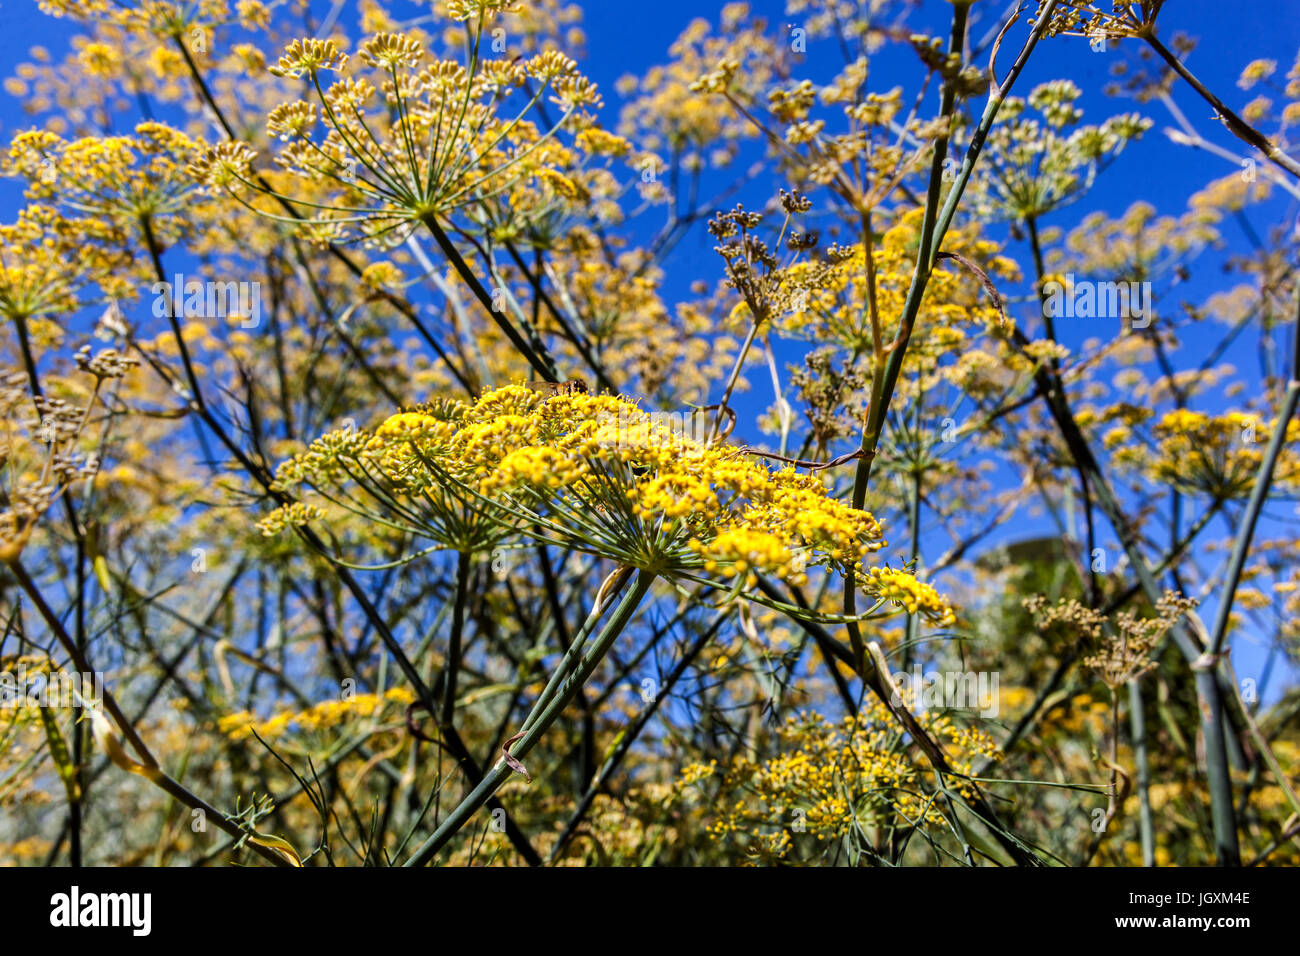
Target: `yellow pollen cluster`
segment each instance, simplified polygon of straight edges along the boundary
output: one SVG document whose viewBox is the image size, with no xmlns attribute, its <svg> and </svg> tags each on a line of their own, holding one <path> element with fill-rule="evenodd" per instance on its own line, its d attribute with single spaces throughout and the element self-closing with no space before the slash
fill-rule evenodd
<svg viewBox="0 0 1300 956">
<path fill-rule="evenodd" d="M 522 528 L 543 529 L 551 539 L 662 575 L 694 577 L 717 586 L 761 573 L 801 582 L 809 565 L 843 573 L 888 544 L 876 517 L 829 496 L 819 478 L 787 468 L 776 470 L 740 449 L 706 441 L 713 420 L 650 414 L 624 398 L 510 385 L 484 393 L 476 402 L 410 410 L 391 415 L 370 434 L 346 431 L 323 435 L 307 452 L 282 465 L 277 474 L 283 486 L 303 482 L 331 492 L 349 481 L 385 483 L 373 496 L 378 503 L 409 496 L 402 520 L 417 516 L 435 494 L 444 505 L 453 498 L 484 521 L 499 521 L 503 536 Z M 928 585 L 907 596 L 935 620 L 945 620 L 942 602 Z M 265 521 L 268 532 L 302 515 L 276 512 Z M 444 541 L 445 522 L 421 532 Z M 391 522 L 390 512 L 383 505 L 376 517 Z"/>
<path fill-rule="evenodd" d="M 1223 500 L 1245 497 L 1249 494 L 1261 465 L 1274 422 L 1257 415 L 1235 412 L 1214 416 L 1186 409 L 1177 409 L 1166 414 L 1153 425 L 1157 445 L 1155 455 L 1147 470 L 1153 480 Z M 1293 491 L 1300 486 L 1300 457 L 1295 450 L 1300 440 L 1300 421 L 1292 420 L 1287 427 L 1284 446 L 1275 467 L 1274 486 L 1281 491 Z"/>
<path fill-rule="evenodd" d="M 858 827 L 890 825 L 941 827 L 946 823 L 930 792 L 931 771 L 897 744 L 898 727 L 882 703 L 874 700 L 857 714 L 834 722 L 819 714 L 799 714 L 788 719 L 779 732 L 783 745 L 778 754 L 757 763 L 742 754 L 725 767 L 697 764 L 685 767 L 675 784 L 676 792 L 689 803 L 695 790 L 705 795 L 695 805 L 710 818 L 706 829 L 716 840 L 736 841 L 755 861 L 772 862 L 809 858 Z M 980 730 L 955 724 L 950 718 L 925 715 L 918 718 L 958 773 L 966 772 L 978 758 L 999 759 L 1001 755 L 991 738 Z M 955 779 L 953 789 L 969 794 L 969 784 Z"/>
<path fill-rule="evenodd" d="M 487 476 L 481 484 L 480 489 L 485 495 L 500 490 L 508 491 L 523 486 L 532 486 L 553 490 L 570 486 L 579 480 L 588 470 L 585 463 L 560 450 L 545 446 L 528 446 L 511 452 L 502 459 L 495 471 Z"/>
<path fill-rule="evenodd" d="M 930 584 L 921 581 L 908 572 L 889 568 L 874 568 L 866 570 L 862 583 L 864 589 L 881 600 L 891 602 L 903 608 L 910 614 L 920 614 L 933 625 L 941 627 L 950 626 L 955 623 L 955 614 L 952 607 Z"/>
<path fill-rule="evenodd" d="M 242 740 L 251 736 L 254 731 L 266 740 L 279 737 L 290 731 L 302 732 L 320 730 L 337 726 L 353 719 L 371 717 L 381 714 L 387 704 L 406 706 L 416 699 L 408 688 L 400 687 L 390 689 L 383 694 L 361 693 L 343 699 L 322 701 L 302 711 L 284 711 L 266 720 L 260 720 L 246 710 L 218 718 L 218 730 L 233 740 Z"/>
<path fill-rule="evenodd" d="M 706 544 L 696 542 L 692 545 L 705 557 L 705 570 L 713 574 L 728 566 L 735 574 L 745 574 L 751 571 L 791 576 L 795 558 L 781 538 L 771 533 L 744 528 L 734 528 L 722 532 Z"/>
</svg>

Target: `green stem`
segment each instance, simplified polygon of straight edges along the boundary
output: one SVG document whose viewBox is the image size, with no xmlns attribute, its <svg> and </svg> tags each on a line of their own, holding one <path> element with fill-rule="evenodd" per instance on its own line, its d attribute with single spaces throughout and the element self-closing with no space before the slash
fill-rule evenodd
<svg viewBox="0 0 1300 956">
<path fill-rule="evenodd" d="M 1150 867 L 1155 866 L 1152 810 L 1150 800 L 1150 774 L 1142 694 L 1138 680 L 1130 680 L 1128 684 L 1130 711 L 1130 729 L 1136 767 L 1136 780 L 1139 802 L 1139 828 L 1143 866 Z"/>
<path fill-rule="evenodd" d="M 756 317 L 753 321 L 743 344 L 738 354 L 718 407 L 718 413 L 715 419 L 710 436 L 710 440 L 716 440 L 725 417 L 729 402 L 741 373 L 742 367 L 756 337 L 761 321 Z"/>
<path fill-rule="evenodd" d="M 609 604 L 599 595 L 597 602 L 580 628 L 569 643 L 564 655 L 552 673 L 545 687 L 522 724 L 521 730 L 529 730 L 553 698 L 560 683 L 580 659 L 581 653 L 595 627 Z M 625 584 L 632 570 L 624 567 L 609 587 L 613 594 Z"/>
<path fill-rule="evenodd" d="M 890 400 L 900 373 L 906 350 L 935 260 L 996 116 L 1050 20 L 1059 0 L 1050 0 L 1037 16 L 1035 26 L 1005 80 L 991 94 L 982 116 L 974 131 L 960 170 L 936 218 L 931 215 L 931 204 L 936 201 L 942 183 L 943 161 L 946 157 L 947 141 L 943 139 L 936 147 L 936 161 L 932 166 L 930 187 L 916 266 L 900 318 L 900 327 L 891 349 L 883 380 L 877 394 L 873 394 L 868 427 L 864 434 L 863 447 L 867 454 L 859 463 L 859 475 L 864 485 L 867 480 Z M 964 7 L 958 5 L 954 23 L 954 35 L 959 17 L 964 21 Z M 951 92 L 945 91 L 946 103 Z"/>
<path fill-rule="evenodd" d="M 631 587 L 572 672 L 559 683 L 550 699 L 536 716 L 530 715 L 530 726 L 510 752 L 517 759 L 522 759 L 537 743 L 600 662 L 630 620 L 654 580 L 654 575 L 645 571 L 638 571 Z M 433 857 L 514 772 L 503 759 L 498 761 L 476 786 L 415 852 L 405 865 L 420 866 L 427 864 Z M 599 605 L 593 613 L 598 613 L 601 609 Z M 572 647 L 580 642 L 575 638 Z"/>
<path fill-rule="evenodd" d="M 1232 787 L 1227 757 L 1223 720 L 1222 701 L 1213 666 L 1206 666 L 1196 671 L 1196 681 L 1202 720 L 1202 730 L 1205 742 L 1206 767 L 1211 800 L 1211 813 L 1218 866 L 1240 866 L 1240 855 L 1233 803 Z"/>
<path fill-rule="evenodd" d="M 1286 438 L 1287 428 L 1300 403 L 1300 287 L 1297 291 L 1297 318 L 1295 332 L 1295 350 L 1291 375 L 1273 431 L 1244 514 L 1240 522 L 1216 616 L 1215 624 L 1207 653 L 1216 657 L 1221 653 L 1225 639 L 1236 590 L 1240 582 L 1257 523 L 1270 490 L 1277 463 Z"/>
<path fill-rule="evenodd" d="M 936 141 L 931 167 L 916 264 L 896 335 L 886 358 L 878 349 L 875 355 L 867 421 L 862 434 L 860 448 L 862 454 L 857 461 L 851 503 L 854 509 L 863 509 L 872 465 L 883 429 L 892 394 L 934 260 L 936 212 L 942 187 L 944 164 L 947 156 L 948 133 Z M 955 4 L 948 53 L 959 57 L 963 55 L 969 5 Z M 856 622 L 849 622 L 847 629 L 855 660 L 855 668 L 861 672 L 866 668 L 866 656 L 860 628 Z M 856 574 L 854 568 L 849 568 L 844 578 L 843 601 L 846 616 L 856 614 Z M 948 121 L 950 130 L 956 103 L 956 89 L 950 82 L 944 86 L 941 102 L 940 118 Z M 865 254 L 872 255 L 871 250 L 864 245 Z M 864 244 L 869 243 L 871 237 L 865 236 Z"/>
<path fill-rule="evenodd" d="M 1039 14 L 1029 37 L 1003 83 L 991 93 L 983 114 L 973 133 L 963 164 L 937 216 L 935 211 L 942 185 L 944 161 L 947 155 L 947 137 L 936 144 L 917 260 L 910 287 L 900 317 L 899 330 L 890 348 L 886 366 L 874 374 L 867 424 L 863 432 L 861 447 L 863 454 L 856 466 L 852 504 L 861 509 L 887 412 L 935 259 L 997 114 L 1051 18 L 1059 0 L 1049 0 Z M 968 5 L 960 3 L 955 6 L 950 51 L 960 55 L 963 49 Z M 845 577 L 844 599 L 845 613 L 851 616 L 856 610 L 856 579 L 851 570 Z M 865 664 L 864 647 L 858 626 L 850 623 L 847 630 L 860 669 Z M 951 118 L 955 107 L 955 89 L 949 83 L 944 90 L 941 115 Z"/>
</svg>

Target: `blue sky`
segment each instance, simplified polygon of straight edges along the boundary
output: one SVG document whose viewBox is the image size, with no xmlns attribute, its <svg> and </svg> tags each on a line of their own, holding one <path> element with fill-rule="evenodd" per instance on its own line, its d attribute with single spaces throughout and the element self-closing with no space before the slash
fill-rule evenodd
<svg viewBox="0 0 1300 956">
<path fill-rule="evenodd" d="M 1230 5 L 1218 0 L 1169 0 L 1161 16 L 1163 38 L 1184 31 L 1202 41 L 1187 63 L 1201 79 L 1236 108 L 1255 96 L 1234 86 L 1242 66 L 1256 58 L 1276 59 L 1282 74 L 1290 67 L 1300 46 L 1300 4 L 1293 0 L 1260 0 Z M 667 60 L 667 48 L 691 19 L 701 16 L 716 22 L 721 0 L 661 0 L 651 3 L 592 0 L 583 4 L 588 49 L 582 67 L 605 91 L 605 124 L 614 125 L 619 107 L 613 84 L 619 77 Z M 1139 199 L 1151 202 L 1162 213 L 1181 213 L 1187 196 L 1211 178 L 1230 171 L 1221 159 L 1168 143 L 1160 131 L 1173 124 L 1163 108 L 1153 103 L 1144 111 L 1156 121 L 1156 128 L 1118 160 L 1107 175 L 1100 178 L 1084 205 L 1067 210 L 1054 225 L 1072 226 L 1079 208 L 1117 214 Z M 1139 107 L 1127 100 L 1115 101 L 1101 94 L 1110 64 L 1121 52 L 1093 53 L 1082 39 L 1063 38 L 1046 43 L 1030 63 L 1015 92 L 1023 93 L 1042 81 L 1068 75 L 1085 91 L 1081 103 L 1088 121 Z M 57 56 L 65 50 L 75 25 L 40 13 L 34 0 L 0 0 L 0 75 L 8 76 L 35 43 L 44 46 Z M 918 71 L 911 51 L 889 48 L 872 61 L 872 87 L 884 89 L 914 80 Z M 940 0 L 928 0 L 908 23 L 945 36 L 951 8 Z M 833 71 L 841 60 L 831 40 L 813 41 L 808 45 L 808 72 Z M 1175 96 L 1202 133 L 1214 133 L 1211 109 L 1184 87 Z M 972 38 L 981 37 L 1006 10 L 1005 3 L 983 0 L 975 5 Z M 13 99 L 0 95 L 0 137 L 32 124 Z M 774 25 L 794 25 L 794 20 L 783 15 L 784 0 L 753 0 L 751 7 Z M 13 183 L 0 184 L 0 214 L 11 217 L 19 198 Z M 739 195 L 751 205 L 761 205 L 769 197 L 771 184 L 759 182 Z M 1245 155 L 1245 146 L 1220 130 L 1217 141 Z M 711 245 L 698 237 L 681 252 L 693 256 Z M 678 272 L 683 288 L 703 270 Z"/>
<path fill-rule="evenodd" d="M 1283 73 L 1294 60 L 1300 41 L 1300 4 L 1293 0 L 1252 0 L 1242 3 L 1225 3 L 1221 0 L 1169 0 L 1161 16 L 1163 38 L 1181 30 L 1201 40 L 1188 65 L 1232 106 L 1240 106 L 1252 97 L 1234 88 L 1240 68 L 1254 58 L 1276 58 Z M 591 0 L 582 4 L 588 41 L 583 68 L 605 91 L 609 123 L 613 121 L 617 100 L 612 87 L 618 77 L 666 61 L 668 47 L 691 19 L 702 16 L 715 21 L 721 0 L 657 0 L 653 3 L 624 0 Z M 1120 211 L 1137 198 L 1146 198 L 1163 211 L 1179 209 L 1185 197 L 1212 175 L 1222 174 L 1222 162 L 1163 142 L 1150 142 L 1137 148 L 1093 192 L 1088 207 Z M 1036 83 L 1061 76 L 1071 77 L 1085 90 L 1084 109 L 1097 116 L 1108 101 L 1100 94 L 1113 53 L 1093 54 L 1083 40 L 1069 39 L 1054 41 L 1032 60 L 1018 89 L 1022 92 Z M 35 0 L 0 0 L 0 72 L 7 77 L 33 44 L 42 44 L 56 54 L 65 49 L 74 25 L 39 13 Z M 915 60 L 907 51 L 888 51 L 872 64 L 873 80 L 890 85 L 916 76 Z M 928 0 L 911 24 L 926 25 L 938 35 L 945 35 L 951 7 L 946 3 Z M 1005 3 L 982 0 L 975 5 L 972 36 L 979 37 L 1006 9 Z M 30 123 L 10 98 L 0 97 L 0 131 L 8 135 Z M 775 25 L 795 22 L 783 14 L 784 0 L 753 0 L 751 7 Z M 1185 89 L 1178 92 L 1180 102 L 1194 106 L 1189 116 L 1204 129 L 1212 122 L 1209 107 L 1191 102 Z M 811 66 L 823 52 L 831 63 L 839 61 L 830 41 L 810 41 L 808 53 Z M 1162 110 L 1154 108 L 1159 128 L 1169 124 Z M 899 80 L 889 75 L 896 67 Z"/>
</svg>

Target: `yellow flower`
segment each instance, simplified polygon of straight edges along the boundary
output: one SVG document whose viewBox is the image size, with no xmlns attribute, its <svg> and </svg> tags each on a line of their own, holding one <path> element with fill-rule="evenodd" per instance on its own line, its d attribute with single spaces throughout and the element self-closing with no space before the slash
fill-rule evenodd
<svg viewBox="0 0 1300 956">
<path fill-rule="evenodd" d="M 323 40 L 310 38 L 292 41 L 286 48 L 284 54 L 279 58 L 278 66 L 270 68 L 271 73 L 278 76 L 297 77 L 304 75 L 313 75 L 320 70 L 341 71 L 346 65 L 348 57 L 339 50 L 333 40 Z"/>
<path fill-rule="evenodd" d="M 919 613 L 935 626 L 943 627 L 955 624 L 955 612 L 949 603 L 928 583 L 920 581 L 908 572 L 886 568 L 870 568 L 865 573 L 862 586 L 869 593 L 884 601 L 892 602 L 912 614 Z"/>
<path fill-rule="evenodd" d="M 277 470 L 277 482 L 286 488 L 305 481 L 322 489 L 354 481 L 374 502 L 375 520 L 443 541 L 472 519 L 483 530 L 495 521 L 503 531 L 516 529 L 661 575 L 692 577 L 721 588 L 761 572 L 800 582 L 809 564 L 844 572 L 888 544 L 877 518 L 831 497 L 817 478 L 787 469 L 776 471 L 739 449 L 707 443 L 687 421 L 658 419 L 623 398 L 579 393 L 550 395 L 519 384 L 485 392 L 474 404 L 401 412 L 386 419 L 373 433 L 331 432 Z M 894 584 L 888 596 L 912 602 L 937 623 L 952 613 L 930 586 L 915 583 L 905 594 Z M 274 511 L 262 524 L 267 531 L 310 518 L 300 507 Z M 400 515 L 389 504 L 400 500 Z"/>
</svg>

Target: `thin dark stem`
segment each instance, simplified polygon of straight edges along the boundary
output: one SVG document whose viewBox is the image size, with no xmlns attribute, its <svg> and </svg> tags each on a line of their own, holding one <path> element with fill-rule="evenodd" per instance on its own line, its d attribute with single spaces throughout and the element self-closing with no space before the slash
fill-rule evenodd
<svg viewBox="0 0 1300 956">
<path fill-rule="evenodd" d="M 101 705 L 142 761 L 141 774 L 184 804 L 194 809 L 199 809 L 220 828 L 237 839 L 247 836 L 246 832 L 232 822 L 221 812 L 189 791 L 162 771 L 159 764 L 138 734 L 132 722 L 126 718 L 113 695 L 104 688 Z M 20 561 L 15 559 L 7 563 L 10 571 L 80 672 L 84 674 L 95 674 L 91 666 Z M 290 866 L 288 859 L 256 843 L 249 843 L 249 848 L 275 866 Z"/>
<path fill-rule="evenodd" d="M 469 552 L 458 552 L 455 601 L 453 609 L 451 631 L 448 646 L 447 661 L 442 690 L 443 695 L 440 724 L 444 731 L 452 726 L 455 707 L 457 684 L 461 660 L 462 636 L 469 583 L 471 556 Z"/>
<path fill-rule="evenodd" d="M 1300 164 L 1228 107 L 1211 91 L 1200 82 L 1175 55 L 1156 36 L 1153 29 L 1147 28 L 1140 35 L 1164 61 L 1215 109 L 1231 132 L 1240 139 L 1259 150 L 1275 164 L 1300 179 Z"/>
<path fill-rule="evenodd" d="M 640 735 L 659 710 L 662 702 L 668 697 L 679 680 L 712 638 L 726 618 L 726 614 L 719 614 L 709 628 L 704 629 L 693 643 L 681 656 L 653 699 L 621 735 L 615 749 L 608 755 L 577 804 L 548 855 L 547 862 L 552 863 L 559 859 L 589 811 L 596 797 L 629 752 Z"/>
<path fill-rule="evenodd" d="M 470 268 L 434 215 L 430 213 L 420 219 L 431 232 L 443 253 L 452 264 L 456 271 L 517 351 L 527 360 L 530 366 L 548 382 L 557 382 L 558 378 L 553 364 L 543 351 L 541 355 L 523 337 L 508 320 L 502 311 L 494 307 L 493 299 Z"/>
</svg>

